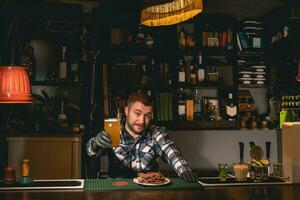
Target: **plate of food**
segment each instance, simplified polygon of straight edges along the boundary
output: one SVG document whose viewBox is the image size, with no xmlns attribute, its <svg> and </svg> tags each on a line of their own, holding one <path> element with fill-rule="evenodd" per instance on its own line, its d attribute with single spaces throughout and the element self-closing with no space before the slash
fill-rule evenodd
<svg viewBox="0 0 300 200">
<path fill-rule="evenodd" d="M 134 178 L 133 181 L 135 183 L 140 185 L 149 186 L 160 186 L 169 184 L 171 181 L 162 174 L 158 172 L 147 172 L 145 173 L 138 173 L 138 177 Z"/>
</svg>

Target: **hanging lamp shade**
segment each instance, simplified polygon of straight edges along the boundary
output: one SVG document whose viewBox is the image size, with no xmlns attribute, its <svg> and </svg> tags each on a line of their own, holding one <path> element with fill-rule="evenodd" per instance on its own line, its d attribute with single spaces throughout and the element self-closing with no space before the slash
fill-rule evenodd
<svg viewBox="0 0 300 200">
<path fill-rule="evenodd" d="M 176 24 L 187 20 L 193 17 L 202 12 L 203 8 L 203 1 L 201 0 L 160 0 L 154 1 L 156 0 L 144 0 L 142 8 L 141 17 L 141 24 L 147 26 L 163 26 Z"/>
<path fill-rule="evenodd" d="M 0 67 L 0 103 L 5 104 L 29 103 L 33 102 L 32 101 L 31 90 L 30 83 L 27 71 L 23 67 L 15 66 L 2 66 L 4 67 Z"/>
</svg>

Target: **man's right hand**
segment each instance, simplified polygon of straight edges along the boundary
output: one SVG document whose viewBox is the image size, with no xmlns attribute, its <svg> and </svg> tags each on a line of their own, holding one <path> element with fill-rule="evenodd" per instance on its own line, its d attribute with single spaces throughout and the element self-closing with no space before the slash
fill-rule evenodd
<svg viewBox="0 0 300 200">
<path fill-rule="evenodd" d="M 113 147 L 112 146 L 112 141 L 110 136 L 107 132 L 103 131 L 101 131 L 94 137 L 93 137 L 87 142 L 86 147 L 87 154 L 90 156 L 93 156 L 98 154 L 100 150 L 101 150 Z"/>
</svg>

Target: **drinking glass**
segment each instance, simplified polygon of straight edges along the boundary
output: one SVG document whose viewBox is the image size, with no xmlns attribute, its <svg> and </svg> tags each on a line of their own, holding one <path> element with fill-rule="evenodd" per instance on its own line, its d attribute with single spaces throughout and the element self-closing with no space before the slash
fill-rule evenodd
<svg viewBox="0 0 300 200">
<path fill-rule="evenodd" d="M 247 180 L 247 176 L 249 168 L 249 165 L 246 163 L 235 163 L 237 164 L 233 164 L 233 168 L 236 181 L 241 182 L 243 182 Z"/>
<path fill-rule="evenodd" d="M 218 164 L 219 168 L 219 175 L 220 181 L 226 181 L 228 170 L 228 165 L 223 163 L 220 163 Z"/>
<path fill-rule="evenodd" d="M 283 166 L 282 163 L 275 163 L 273 164 L 274 176 L 282 177 L 283 175 L 282 170 Z"/>
<path fill-rule="evenodd" d="M 112 143 L 112 147 L 116 147 L 119 146 L 120 140 L 120 134 L 121 124 L 119 119 L 117 118 L 109 118 L 104 120 L 104 129 L 111 137 Z"/>
</svg>

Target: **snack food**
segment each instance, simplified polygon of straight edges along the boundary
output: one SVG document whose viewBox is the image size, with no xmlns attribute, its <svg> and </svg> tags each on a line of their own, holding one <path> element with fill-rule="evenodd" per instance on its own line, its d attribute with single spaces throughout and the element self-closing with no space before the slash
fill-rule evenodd
<svg viewBox="0 0 300 200">
<path fill-rule="evenodd" d="M 148 172 L 144 173 L 138 173 L 138 177 L 137 178 L 140 183 L 144 183 L 159 184 L 164 183 L 166 180 L 164 176 L 161 173 L 157 172 Z"/>
</svg>

